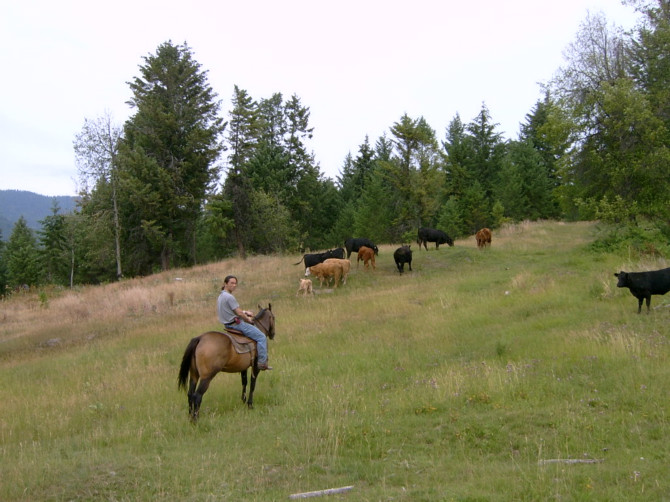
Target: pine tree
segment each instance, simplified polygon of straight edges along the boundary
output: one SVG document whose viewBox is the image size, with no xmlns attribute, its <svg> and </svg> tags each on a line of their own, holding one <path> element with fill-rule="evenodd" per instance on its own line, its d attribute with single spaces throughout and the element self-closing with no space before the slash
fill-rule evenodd
<svg viewBox="0 0 670 502">
<path fill-rule="evenodd" d="M 7 272 L 6 257 L 6 253 L 5 249 L 6 245 L 2 238 L 2 233 L 0 230 L 0 298 L 4 297 L 8 292 L 8 281 Z"/>
<path fill-rule="evenodd" d="M 206 198 L 220 170 L 215 163 L 222 149 L 220 141 L 225 125 L 218 115 L 220 104 L 207 80 L 207 74 L 194 59 L 191 49 L 185 44 L 177 45 L 167 42 L 158 47 L 156 54 L 145 57 L 139 75 L 129 83 L 133 96 L 128 103 L 137 111 L 125 124 L 121 152 L 126 202 L 125 215 L 131 224 L 125 231 L 137 259 L 145 252 L 149 258 L 142 267 L 144 273 L 154 265 L 166 269 L 175 264 L 179 265 L 196 263 L 196 227 Z"/>
<path fill-rule="evenodd" d="M 68 251 L 66 241 L 65 215 L 59 214 L 60 209 L 55 199 L 51 208 L 52 214 L 40 221 L 42 227 L 38 233 L 41 245 L 43 269 L 46 282 L 53 284 L 67 284 L 69 267 L 68 258 Z"/>
<path fill-rule="evenodd" d="M 40 253 L 34 233 L 27 225 L 25 218 L 21 216 L 14 226 L 9 240 L 5 249 L 4 256 L 7 269 L 7 281 L 10 287 L 18 287 L 23 285 L 34 286 L 41 284 L 42 276 L 40 262 Z"/>
</svg>

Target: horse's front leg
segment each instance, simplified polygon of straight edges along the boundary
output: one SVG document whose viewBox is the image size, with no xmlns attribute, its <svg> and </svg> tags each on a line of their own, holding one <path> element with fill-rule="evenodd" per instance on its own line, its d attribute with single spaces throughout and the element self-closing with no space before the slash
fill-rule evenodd
<svg viewBox="0 0 670 502">
<path fill-rule="evenodd" d="M 246 392 L 246 388 L 248 379 L 247 375 L 247 371 L 246 369 L 242 371 L 241 372 L 242 392 L 242 399 L 243 403 L 247 402 Z"/>
<path fill-rule="evenodd" d="M 253 409 L 253 396 L 255 388 L 256 382 L 257 377 L 259 373 L 259 371 L 255 365 L 251 373 L 251 378 L 250 385 L 249 396 L 247 404 L 249 409 Z"/>
</svg>

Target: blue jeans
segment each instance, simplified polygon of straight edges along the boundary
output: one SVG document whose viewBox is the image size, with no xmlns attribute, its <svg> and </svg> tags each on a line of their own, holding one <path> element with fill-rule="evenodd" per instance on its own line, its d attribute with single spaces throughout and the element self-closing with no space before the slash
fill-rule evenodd
<svg viewBox="0 0 670 502">
<path fill-rule="evenodd" d="M 267 363 L 268 356 L 267 349 L 267 336 L 253 325 L 243 321 L 238 324 L 229 324 L 225 326 L 241 331 L 244 335 L 257 342 L 258 363 L 261 364 Z"/>
</svg>

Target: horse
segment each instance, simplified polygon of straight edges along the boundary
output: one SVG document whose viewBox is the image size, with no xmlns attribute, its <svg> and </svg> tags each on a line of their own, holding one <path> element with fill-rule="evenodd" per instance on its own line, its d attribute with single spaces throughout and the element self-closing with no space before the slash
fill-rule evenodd
<svg viewBox="0 0 670 502">
<path fill-rule="evenodd" d="M 235 373 L 240 372 L 242 383 L 242 401 L 246 403 L 249 408 L 253 408 L 253 395 L 257 376 L 260 371 L 257 365 L 256 342 L 242 335 L 240 331 L 225 329 L 226 333 L 212 331 L 206 332 L 192 339 L 187 346 L 183 356 L 178 377 L 178 387 L 186 390 L 186 381 L 189 376 L 189 384 L 187 392 L 190 418 L 194 424 L 197 420 L 203 396 L 215 375 L 220 372 Z M 259 311 L 254 318 L 254 323 L 269 339 L 274 339 L 275 333 L 275 317 L 271 310 L 271 304 L 266 308 L 262 308 L 259 304 Z M 247 377 L 247 370 L 252 367 L 250 386 L 248 400 L 246 395 Z M 236 347 L 240 343 L 247 346 L 246 352 L 239 353 Z M 231 337 L 235 337 L 236 343 L 232 341 Z"/>
</svg>

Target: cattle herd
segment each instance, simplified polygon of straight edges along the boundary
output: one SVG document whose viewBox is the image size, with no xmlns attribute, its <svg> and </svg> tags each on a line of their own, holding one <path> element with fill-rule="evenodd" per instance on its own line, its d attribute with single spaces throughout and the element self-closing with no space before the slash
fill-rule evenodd
<svg viewBox="0 0 670 502">
<path fill-rule="evenodd" d="M 345 284 L 351 267 L 351 253 L 357 252 L 357 268 L 362 260 L 366 269 L 376 270 L 375 258 L 379 251 L 377 245 L 368 238 L 348 238 L 344 244 L 344 248 L 338 248 L 319 253 L 304 254 L 301 260 L 294 265 L 304 263 L 306 276 L 313 276 L 319 279 L 320 287 L 333 281 L 336 289 L 339 283 Z M 638 315 L 641 311 L 645 300 L 648 314 L 650 312 L 651 295 L 663 295 L 670 291 L 670 267 L 660 270 L 641 272 L 618 272 L 613 275 L 618 278 L 617 288 L 628 288 L 630 293 L 638 299 Z M 422 227 L 417 232 L 417 242 L 420 251 L 422 246 L 427 252 L 429 243 L 435 243 L 435 248 L 439 249 L 440 244 L 454 245 L 454 240 L 441 230 Z M 407 244 L 396 249 L 393 256 L 398 272 L 403 275 L 405 263 L 412 272 L 412 254 L 411 245 Z M 487 228 L 481 228 L 475 235 L 476 244 L 479 249 L 484 249 L 492 245 L 492 231 Z M 300 279 L 299 289 L 296 294 L 313 294 L 311 279 Z"/>
<path fill-rule="evenodd" d="M 344 244 L 344 248 L 337 248 L 318 253 L 306 253 L 295 265 L 304 264 L 305 270 L 305 276 L 313 276 L 319 280 L 320 286 L 327 285 L 332 281 L 336 289 L 338 283 L 345 284 L 351 265 L 350 257 L 353 253 L 357 253 L 356 267 L 362 261 L 366 270 L 376 270 L 375 258 L 379 252 L 377 245 L 368 238 L 348 238 Z M 418 244 L 428 250 L 428 243 L 434 243 L 438 250 L 440 244 L 454 245 L 453 239 L 444 232 L 440 230 L 422 227 L 418 230 L 417 239 Z M 412 252 L 410 244 L 400 246 L 394 253 L 394 259 L 397 269 L 400 274 L 404 273 L 405 263 L 412 272 Z M 302 294 L 306 295 L 313 294 L 312 283 L 311 279 L 301 279 L 296 295 Z M 491 245 L 491 230 L 482 228 L 477 234 L 477 243 L 480 248 L 480 233 L 484 232 L 486 244 Z"/>
</svg>

